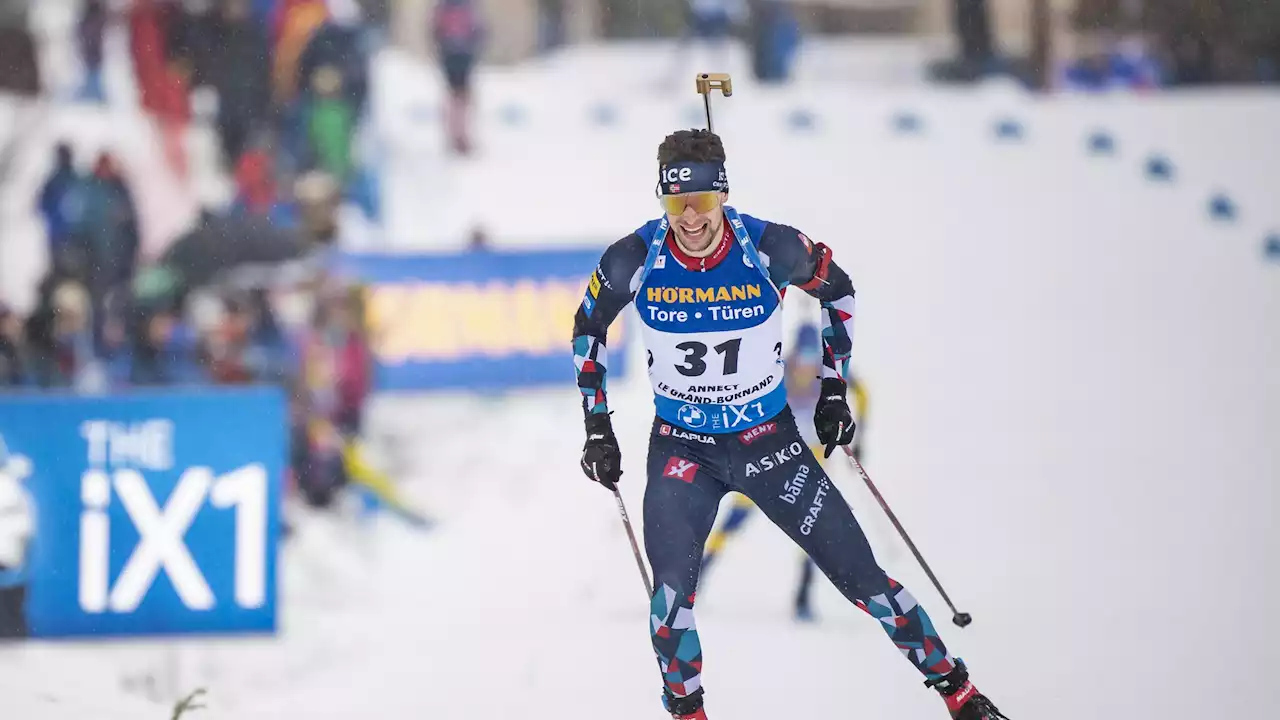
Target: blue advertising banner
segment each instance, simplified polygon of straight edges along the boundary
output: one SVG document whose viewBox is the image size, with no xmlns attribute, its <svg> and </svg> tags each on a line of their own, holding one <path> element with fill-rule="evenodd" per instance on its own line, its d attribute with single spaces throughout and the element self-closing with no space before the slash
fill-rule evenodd
<svg viewBox="0 0 1280 720">
<path fill-rule="evenodd" d="M 341 255 L 335 261 L 334 271 L 368 285 L 366 317 L 377 367 L 376 388 L 382 390 L 413 390 L 450 388 L 497 389 L 552 383 L 573 383 L 572 328 L 574 314 L 583 302 L 589 279 L 602 251 L 596 250 L 486 251 L 431 255 Z M 621 317 L 610 330 L 610 378 L 623 376 L 625 331 Z"/>
<path fill-rule="evenodd" d="M 51 394 L 0 395 L 0 482 L 25 492 L 32 517 L 26 551 L 17 566 L 8 558 L 8 593 L 18 581 L 24 585 L 28 634 L 40 637 L 262 633 L 276 630 L 276 558 L 281 490 L 287 452 L 286 414 L 283 393 L 273 388 L 218 389 L 144 392 L 98 397 Z M 22 539 L 10 524 L 7 540 Z M 5 543 L 6 526 L 0 521 L 0 546 Z"/>
</svg>

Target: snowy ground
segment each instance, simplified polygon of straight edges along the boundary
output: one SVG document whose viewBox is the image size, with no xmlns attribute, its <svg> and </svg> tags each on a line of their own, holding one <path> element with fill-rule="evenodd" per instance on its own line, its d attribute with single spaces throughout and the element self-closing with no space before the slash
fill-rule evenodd
<svg viewBox="0 0 1280 720">
<path fill-rule="evenodd" d="M 1280 220 L 1266 198 L 1276 185 L 1275 146 L 1253 141 L 1277 105 L 1268 97 L 1177 104 L 1180 131 L 1168 122 L 1170 103 L 1045 104 L 999 95 L 913 94 L 841 99 L 814 135 L 767 135 L 766 127 L 803 95 L 769 95 L 724 115 L 738 207 L 793 223 L 832 246 L 860 290 L 856 362 L 870 384 L 873 419 L 866 465 L 959 605 L 976 619 L 966 631 L 949 626 L 946 610 L 851 473 L 838 464 L 832 470 L 894 575 L 914 590 L 983 687 L 1015 719 L 1265 717 L 1271 650 L 1280 640 L 1269 612 L 1280 600 L 1273 515 L 1280 502 L 1280 265 L 1262 260 L 1258 238 Z M 121 678 L 151 670 L 161 685 L 210 688 L 208 718 L 385 718 L 392 720 L 587 716 L 639 720 L 662 717 L 640 584 L 610 496 L 581 478 L 575 463 L 581 440 L 576 391 L 569 387 L 501 398 L 380 398 L 373 423 L 400 438 L 404 489 L 442 521 L 434 532 L 417 535 L 387 519 L 371 527 L 305 517 L 283 557 L 284 629 L 279 639 L 168 647 L 32 644 L 0 650 L 0 718 L 161 718 L 165 710 L 121 689 Z M 872 622 L 823 584 L 819 626 L 796 627 L 787 614 L 798 558 L 781 533 L 757 518 L 699 595 L 709 713 L 730 720 L 788 717 L 938 719 L 946 712 Z M 628 117 L 617 133 L 585 142 L 586 130 L 545 125 L 493 137 L 474 164 L 441 166 L 461 180 L 441 211 L 446 229 L 489 204 L 490 220 L 512 243 L 569 231 L 579 240 L 619 236 L 647 218 L 653 137 L 680 117 Z M 651 408 L 641 378 L 631 377 L 610 394 L 625 455 L 624 495 L 639 522 L 644 447 Z M 1234 225 L 1214 225 L 1204 215 L 1205 192 L 1225 182 L 1247 210 Z M 1140 172 L 1144 152 L 1178 149 L 1179 181 L 1152 185 Z M 1083 138 L 1102 121 L 1116 131 L 1120 152 L 1102 160 L 1081 152 Z M 993 144 L 990 121 L 1010 111 L 1026 122 L 1027 142 Z M 922 136 L 895 137 L 884 120 L 909 105 L 929 122 Z M 404 157 L 431 157 L 433 140 L 402 116 Z M 403 227 L 423 227 L 433 216 L 402 209 Z M 572 141 L 589 149 L 562 159 Z"/>
</svg>

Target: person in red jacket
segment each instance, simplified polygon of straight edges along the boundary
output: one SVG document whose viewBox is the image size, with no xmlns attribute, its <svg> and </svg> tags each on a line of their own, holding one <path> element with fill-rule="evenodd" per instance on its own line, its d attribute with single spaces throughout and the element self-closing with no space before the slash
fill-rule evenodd
<svg viewBox="0 0 1280 720">
<path fill-rule="evenodd" d="M 182 137 L 191 118 L 189 86 L 192 69 L 185 60 L 170 60 L 167 40 L 169 24 L 177 10 L 171 3 L 162 3 L 157 0 L 136 0 L 129 11 L 130 47 L 142 107 L 155 117 L 159 126 L 166 160 L 179 179 L 185 182 L 188 176 L 187 160 Z"/>
</svg>

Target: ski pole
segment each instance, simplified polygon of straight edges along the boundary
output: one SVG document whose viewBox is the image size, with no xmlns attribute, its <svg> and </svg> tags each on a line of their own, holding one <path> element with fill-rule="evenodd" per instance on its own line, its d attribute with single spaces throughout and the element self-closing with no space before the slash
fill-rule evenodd
<svg viewBox="0 0 1280 720">
<path fill-rule="evenodd" d="M 854 455 L 850 446 L 841 446 L 853 466 L 865 483 L 930 580 L 953 614 L 952 622 L 962 628 L 968 626 L 972 621 L 972 616 L 968 613 L 959 612 L 954 605 L 929 566 L 861 464 Z"/>
<path fill-rule="evenodd" d="M 629 539 L 637 565 L 645 585 L 647 597 L 652 599 L 653 593 L 652 583 L 642 557 L 635 534 L 619 490 L 615 486 L 613 493 L 616 500 L 621 519 Z"/>
<path fill-rule="evenodd" d="M 615 483 L 612 489 L 621 519 L 630 542 L 631 548 L 646 589 L 647 598 L 652 598 L 653 594 L 652 584 L 646 567 L 631 523 L 622 497 Z M 596 482 L 601 484 L 598 476 L 593 465 L 593 472 Z"/>
<path fill-rule="evenodd" d="M 713 132 L 711 108 L 710 103 L 710 94 L 713 89 L 719 89 L 723 97 L 730 97 L 732 93 L 732 83 L 730 75 L 726 73 L 699 73 L 696 78 L 696 91 L 703 96 L 707 122 L 707 131 Z"/>
</svg>

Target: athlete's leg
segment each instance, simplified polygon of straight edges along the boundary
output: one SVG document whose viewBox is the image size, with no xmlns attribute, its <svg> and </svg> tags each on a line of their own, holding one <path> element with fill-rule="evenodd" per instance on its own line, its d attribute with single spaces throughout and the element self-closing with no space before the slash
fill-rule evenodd
<svg viewBox="0 0 1280 720">
<path fill-rule="evenodd" d="M 703 438 L 706 442 L 690 439 L 679 439 L 657 432 L 663 426 L 659 420 L 651 436 L 648 457 L 648 479 L 644 501 L 644 535 L 646 551 L 654 577 L 654 594 L 651 599 L 650 630 L 654 648 L 663 676 L 668 705 L 678 715 L 692 715 L 700 708 L 702 654 L 693 614 L 693 607 L 705 543 L 713 525 L 719 504 L 725 493 L 729 459 L 725 439 L 682 433 L 687 437 Z"/>
<path fill-rule="evenodd" d="M 766 436 L 755 436 L 750 446 L 733 445 L 735 488 L 752 498 L 761 511 L 793 539 L 851 602 L 878 619 L 899 650 L 931 681 L 941 678 L 954 670 L 954 660 L 947 651 L 926 612 L 903 586 L 887 576 L 877 563 L 868 542 L 845 500 L 829 479 L 813 454 L 802 441 L 789 410 L 775 418 L 776 430 Z"/>
<path fill-rule="evenodd" d="M 811 591 L 814 579 L 816 576 L 814 563 L 806 552 L 802 559 L 800 578 L 796 590 L 794 610 L 796 619 L 806 622 L 813 621 L 815 617 L 811 602 Z M 821 446 L 810 443 L 808 447 L 811 453 L 816 456 L 821 450 Z"/>
</svg>

